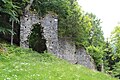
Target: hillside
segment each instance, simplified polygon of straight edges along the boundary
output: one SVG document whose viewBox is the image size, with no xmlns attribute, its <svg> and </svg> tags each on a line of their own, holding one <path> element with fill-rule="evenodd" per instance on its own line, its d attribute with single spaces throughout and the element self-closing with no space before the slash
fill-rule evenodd
<svg viewBox="0 0 120 80">
<path fill-rule="evenodd" d="M 96 71 L 90 70 L 80 65 L 74 65 L 70 64 L 67 62 L 63 60 L 59 59 L 52 55 L 45 52 L 40 54 L 36 52 L 31 50 L 32 49 L 23 49 L 19 47 L 13 46 L 8 45 L 4 44 L 4 49 L 0 48 L 0 80 L 117 80 L 103 73 L 98 72 Z M 3 52 L 4 50 L 4 54 Z"/>
</svg>

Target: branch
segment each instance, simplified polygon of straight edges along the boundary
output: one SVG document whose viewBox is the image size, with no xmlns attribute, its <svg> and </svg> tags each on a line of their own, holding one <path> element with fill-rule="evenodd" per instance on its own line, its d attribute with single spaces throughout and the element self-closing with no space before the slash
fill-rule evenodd
<svg viewBox="0 0 120 80">
<path fill-rule="evenodd" d="M 30 1 L 26 7 L 25 10 L 28 11 L 29 11 L 30 8 L 34 0 L 30 0 Z"/>
</svg>

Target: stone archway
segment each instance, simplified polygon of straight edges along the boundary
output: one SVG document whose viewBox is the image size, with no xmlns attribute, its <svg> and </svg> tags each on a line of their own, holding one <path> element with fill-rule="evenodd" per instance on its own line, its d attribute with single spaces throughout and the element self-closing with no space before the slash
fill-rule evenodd
<svg viewBox="0 0 120 80">
<path fill-rule="evenodd" d="M 46 41 L 43 35 L 41 34 L 43 34 L 43 30 L 41 26 L 41 24 L 34 24 L 32 27 L 34 28 L 31 30 L 32 32 L 29 36 L 29 47 L 33 49 L 33 50 L 38 52 L 41 53 L 42 53 L 47 50 L 46 43 Z"/>
<path fill-rule="evenodd" d="M 59 51 L 58 46 L 58 20 L 56 15 L 50 13 L 45 15 L 44 17 L 40 19 L 38 15 L 30 13 L 27 13 L 27 15 L 26 13 L 24 17 L 23 15 L 20 19 L 21 24 L 20 27 L 20 46 L 24 48 L 29 48 L 29 35 L 31 34 L 31 30 L 34 28 L 32 27 L 33 25 L 39 23 L 37 24 L 41 24 L 43 30 L 43 34 L 42 34 L 44 38 L 46 41 L 46 43 L 47 51 L 55 54 L 58 54 L 58 49 Z"/>
</svg>

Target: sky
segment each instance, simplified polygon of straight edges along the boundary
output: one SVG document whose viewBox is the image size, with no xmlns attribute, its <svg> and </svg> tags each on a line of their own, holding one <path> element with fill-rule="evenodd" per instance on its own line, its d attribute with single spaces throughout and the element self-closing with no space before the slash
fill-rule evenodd
<svg viewBox="0 0 120 80">
<path fill-rule="evenodd" d="M 78 0 L 78 2 L 82 8 L 85 12 L 91 12 L 96 15 L 100 20 L 101 18 L 102 23 L 101 24 L 103 32 L 104 32 L 104 36 L 105 38 L 109 38 L 111 33 L 113 30 L 116 25 L 117 27 L 118 22 L 120 22 L 120 0 Z"/>
</svg>

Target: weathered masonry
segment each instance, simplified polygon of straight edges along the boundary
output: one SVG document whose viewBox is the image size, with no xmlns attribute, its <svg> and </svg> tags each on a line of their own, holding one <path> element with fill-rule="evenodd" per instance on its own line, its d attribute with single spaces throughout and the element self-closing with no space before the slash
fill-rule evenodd
<svg viewBox="0 0 120 80">
<path fill-rule="evenodd" d="M 31 31 L 33 28 L 32 26 L 35 24 L 41 24 L 43 30 L 41 31 L 43 31 L 42 36 L 43 34 L 44 39 L 46 39 L 46 42 L 47 50 L 52 53 L 59 53 L 57 52 L 58 50 L 57 45 L 54 45 L 58 43 L 57 33 L 58 29 L 57 31 L 57 25 L 58 21 L 57 16 L 53 15 L 54 14 L 50 14 L 44 15 L 46 16 L 40 19 L 38 15 L 29 13 L 28 13 L 24 16 L 22 16 L 20 22 L 21 22 L 20 33 L 20 46 L 24 48 L 29 48 L 29 40 L 28 40 L 31 33 Z M 53 50 L 54 49 L 56 50 Z"/>
<path fill-rule="evenodd" d="M 76 47 L 74 43 L 70 40 L 63 38 L 64 39 L 59 38 L 58 40 L 58 20 L 56 15 L 50 13 L 45 15 L 43 18 L 38 18 L 40 17 L 36 14 L 30 13 L 28 13 L 26 14 L 20 18 L 21 25 L 20 30 L 20 46 L 24 48 L 29 48 L 29 37 L 32 31 L 30 31 L 34 28 L 32 26 L 36 24 L 41 24 L 42 30 L 43 31 L 42 34 L 43 37 L 46 41 L 45 46 L 46 44 L 47 50 L 47 51 L 54 54 L 58 57 L 66 60 L 74 64 L 80 64 L 85 66 L 91 69 L 95 69 L 95 66 L 93 61 L 91 57 L 86 52 L 84 48 L 82 48 L 76 49 Z"/>
</svg>

